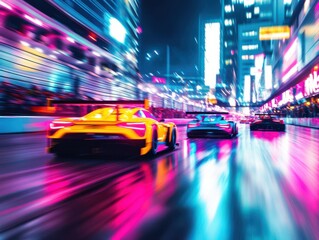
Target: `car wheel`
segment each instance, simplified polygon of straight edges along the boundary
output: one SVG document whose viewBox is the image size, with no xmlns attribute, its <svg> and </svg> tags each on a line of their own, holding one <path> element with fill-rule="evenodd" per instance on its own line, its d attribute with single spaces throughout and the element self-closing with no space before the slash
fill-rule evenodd
<svg viewBox="0 0 319 240">
<path fill-rule="evenodd" d="M 158 146 L 158 136 L 157 132 L 155 128 L 153 128 L 152 135 L 152 145 L 150 150 L 148 154 L 151 157 L 156 155 Z"/>
<path fill-rule="evenodd" d="M 168 146 L 170 150 L 174 150 L 176 146 L 176 130 L 174 127 L 172 130 L 171 141 L 169 141 Z"/>
<path fill-rule="evenodd" d="M 235 125 L 232 132 L 232 137 L 236 137 L 238 133 L 237 130 L 236 125 Z"/>
</svg>

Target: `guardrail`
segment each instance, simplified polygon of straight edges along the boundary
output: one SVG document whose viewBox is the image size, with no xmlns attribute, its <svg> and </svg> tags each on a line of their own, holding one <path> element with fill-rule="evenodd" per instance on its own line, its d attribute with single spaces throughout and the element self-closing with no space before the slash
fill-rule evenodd
<svg viewBox="0 0 319 240">
<path fill-rule="evenodd" d="M 0 116 L 0 134 L 11 133 L 18 133 L 37 132 L 44 131 L 48 128 L 49 124 L 53 119 L 58 118 L 58 117 L 35 116 Z M 176 125 L 185 125 L 192 119 L 165 119 L 165 123 L 170 121 L 175 122 Z"/>
<path fill-rule="evenodd" d="M 319 129 L 319 118 L 315 117 L 317 118 L 284 118 L 285 123 L 291 125 L 301 126 L 315 128 Z"/>
<path fill-rule="evenodd" d="M 46 131 L 50 122 L 57 117 L 35 116 L 0 116 L 0 134 L 13 133 L 20 133 L 35 132 Z M 319 118 L 285 118 L 284 120 L 286 124 L 301 126 L 315 128 L 319 129 Z M 187 123 L 192 119 L 175 118 L 171 119 L 165 119 L 165 123 L 170 121 L 174 123 L 179 126 L 187 125 Z"/>
</svg>

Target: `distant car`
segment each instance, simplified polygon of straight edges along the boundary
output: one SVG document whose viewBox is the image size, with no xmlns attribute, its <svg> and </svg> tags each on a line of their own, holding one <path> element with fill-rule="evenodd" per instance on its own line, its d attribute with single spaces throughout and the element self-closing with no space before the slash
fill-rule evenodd
<svg viewBox="0 0 319 240">
<path fill-rule="evenodd" d="M 171 122 L 160 122 L 147 110 L 141 107 L 123 106 L 123 100 L 119 103 L 112 101 L 113 105 L 97 109 L 80 118 L 62 118 L 54 120 L 50 125 L 47 136 L 48 141 L 47 152 L 62 156 L 76 154 L 89 154 L 132 155 L 132 154 L 153 156 L 157 153 L 159 144 L 165 144 L 171 151 L 176 147 L 177 129 L 175 124 Z"/>
<path fill-rule="evenodd" d="M 285 124 L 283 120 L 277 115 L 273 114 L 256 114 L 258 117 L 255 121 L 250 124 L 250 129 L 251 131 L 258 130 L 270 130 L 281 131 L 285 131 Z"/>
<path fill-rule="evenodd" d="M 195 115 L 195 119 L 189 122 L 187 126 L 187 138 L 198 138 L 219 137 L 235 137 L 238 133 L 238 128 L 236 123 L 232 121 L 228 121 L 224 118 L 223 114 L 229 114 L 226 112 L 186 112 L 186 114 L 190 114 Z"/>
</svg>

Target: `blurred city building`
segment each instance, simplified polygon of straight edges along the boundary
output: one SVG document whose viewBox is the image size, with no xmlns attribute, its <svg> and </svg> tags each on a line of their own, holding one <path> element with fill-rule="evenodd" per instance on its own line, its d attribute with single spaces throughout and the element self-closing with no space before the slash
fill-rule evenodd
<svg viewBox="0 0 319 240">
<path fill-rule="evenodd" d="M 141 98 L 143 94 L 137 86 L 142 81 L 137 65 L 139 26 L 139 0 L 125 1 L 67 1 L 57 0 L 53 1 L 21 0 L 0 0 L 0 8 L 1 50 L 0 81 L 15 87 L 15 89 L 23 88 L 28 92 L 33 86 L 45 95 L 58 98 L 74 98 L 104 100 L 115 99 L 134 99 Z M 21 96 L 21 101 L 28 101 Z"/>
<path fill-rule="evenodd" d="M 195 79 L 186 83 L 187 78 L 182 79 L 172 73 L 172 79 L 168 78 L 171 70 L 167 69 L 168 84 L 162 92 L 161 87 L 157 89 L 158 84 L 152 85 L 142 77 L 138 68 L 139 36 L 142 30 L 139 24 L 139 18 L 140 4 L 138 0 L 118 1 L 93 1 L 45 0 L 41 1 L 33 0 L 0 0 L 0 28 L 1 32 L 0 45 L 0 87 L 0 110 L 2 114 L 31 114 L 39 106 L 45 106 L 49 99 L 115 100 L 120 99 L 138 99 L 149 98 L 153 104 L 162 107 L 192 110 L 204 108 L 204 104 L 199 101 L 191 101 L 187 95 L 181 95 L 191 89 L 203 90 L 196 87 L 200 84 Z M 170 53 L 166 55 L 168 62 Z"/>
<path fill-rule="evenodd" d="M 251 106 L 261 104 L 271 93 L 270 88 L 265 86 L 265 73 L 263 68 L 266 62 L 270 62 L 268 58 L 270 51 L 270 41 L 260 41 L 259 31 L 261 27 L 282 25 L 287 24 L 293 13 L 293 9 L 296 5 L 295 1 L 277 0 L 250 1 L 238 0 L 226 0 L 222 2 L 223 39 L 222 58 L 222 68 L 221 79 L 225 84 L 228 94 L 227 98 L 231 99 L 236 98 L 236 106 Z"/>
<path fill-rule="evenodd" d="M 271 50 L 267 60 L 272 69 L 272 75 L 271 83 L 272 87 L 270 96 L 266 100 L 262 108 L 263 111 L 271 111 L 276 110 L 288 112 L 300 116 L 316 116 L 318 112 L 319 98 L 319 80 L 318 76 L 319 58 L 318 54 L 319 48 L 319 0 L 306 0 L 304 1 L 291 1 L 289 6 L 285 7 L 286 24 L 290 26 L 291 37 L 287 40 L 273 40 L 269 41 L 268 48 Z"/>
</svg>

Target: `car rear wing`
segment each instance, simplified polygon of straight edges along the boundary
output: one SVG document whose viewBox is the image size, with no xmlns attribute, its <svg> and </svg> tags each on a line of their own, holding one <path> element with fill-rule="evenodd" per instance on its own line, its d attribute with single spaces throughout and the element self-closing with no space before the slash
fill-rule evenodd
<svg viewBox="0 0 319 240">
<path fill-rule="evenodd" d="M 101 100 L 103 101 L 87 100 L 48 100 L 47 106 L 55 109 L 55 114 L 60 115 L 70 115 L 74 116 L 74 114 L 79 115 L 77 116 L 82 116 L 98 108 L 107 107 L 112 107 L 116 108 L 117 114 L 119 116 L 119 109 L 125 107 L 142 107 L 149 110 L 149 102 L 148 98 L 143 100 L 111 100 L 107 101 Z"/>
<path fill-rule="evenodd" d="M 279 113 L 256 113 L 253 115 L 282 115 Z"/>
<path fill-rule="evenodd" d="M 193 114 L 191 115 L 206 114 L 222 114 L 220 115 L 225 114 L 229 114 L 229 112 L 225 112 L 213 111 L 200 111 L 202 112 L 198 111 L 192 111 L 190 112 L 186 112 L 187 115 Z"/>
<path fill-rule="evenodd" d="M 104 101 L 104 100 L 99 101 L 91 100 L 49 100 L 49 103 L 48 103 L 50 106 L 55 105 L 63 105 L 61 104 L 67 105 L 65 104 L 74 105 L 79 105 L 77 106 L 84 105 L 97 105 L 116 106 L 127 106 L 138 105 L 142 106 L 146 109 L 149 109 L 149 100 L 147 99 L 143 99 L 145 100 L 108 100 Z"/>
<path fill-rule="evenodd" d="M 258 116 L 281 116 L 284 114 L 278 113 L 256 113 L 253 115 Z"/>
</svg>

